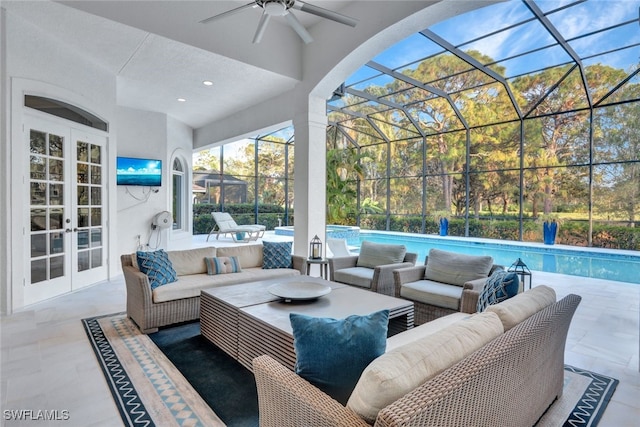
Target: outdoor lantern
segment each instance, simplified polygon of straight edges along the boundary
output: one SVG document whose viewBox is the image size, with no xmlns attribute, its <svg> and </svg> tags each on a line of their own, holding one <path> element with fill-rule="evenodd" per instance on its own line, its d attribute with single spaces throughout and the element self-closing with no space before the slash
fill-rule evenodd
<svg viewBox="0 0 640 427">
<path fill-rule="evenodd" d="M 532 278 L 532 274 L 530 270 L 524 262 L 519 258 L 506 270 L 509 272 L 514 272 L 519 275 L 523 284 L 523 292 L 525 288 L 525 279 L 528 275 L 529 279 L 529 289 L 531 289 Z"/>
<path fill-rule="evenodd" d="M 309 251 L 310 257 L 312 259 L 322 259 L 322 243 L 318 236 L 316 234 L 312 240 L 311 239 Z"/>
</svg>

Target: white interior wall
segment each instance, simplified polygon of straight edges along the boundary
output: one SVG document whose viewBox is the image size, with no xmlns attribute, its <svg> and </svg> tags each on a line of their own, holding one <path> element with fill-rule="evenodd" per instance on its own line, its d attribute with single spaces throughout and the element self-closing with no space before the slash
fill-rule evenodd
<svg viewBox="0 0 640 427">
<path fill-rule="evenodd" d="M 8 180 L 9 191 L 3 194 L 2 205 L 6 208 L 2 216 L 3 244 L 11 245 L 11 249 L 0 261 L 0 270 L 7 272 L 2 281 L 2 312 L 9 312 L 23 306 L 23 286 L 26 264 L 25 254 L 26 250 L 22 230 L 28 227 L 29 219 L 24 217 L 24 205 L 28 190 L 24 178 L 28 173 L 28 160 L 22 146 L 24 139 L 22 128 L 24 109 L 23 104 L 24 94 L 34 94 L 57 99 L 79 106 L 112 124 L 116 101 L 116 78 L 104 69 L 88 61 L 73 50 L 55 40 L 35 26 L 9 13 L 4 13 L 3 52 L 5 64 L 2 77 L 6 90 L 1 93 L 3 110 L 6 114 L 6 131 L 2 135 L 2 145 L 10 149 L 1 152 L 6 158 L 2 163 L 7 166 L 3 171 L 3 177 Z M 109 168 L 115 165 L 113 126 L 106 135 L 108 139 L 107 163 Z M 109 275 L 115 275 L 119 269 L 111 261 Z M 109 230 L 109 239 L 115 242 L 115 226 Z M 110 261 L 116 255 L 112 244 L 109 251 Z M 110 204 L 111 213 L 114 206 Z"/>
<path fill-rule="evenodd" d="M 0 97 L 3 113 L 1 165 L 5 166 L 2 196 L 1 235 L 4 255 L 0 260 L 2 313 L 9 313 L 24 306 L 22 291 L 26 258 L 22 229 L 28 226 L 29 218 L 24 218 L 23 209 L 27 192 L 22 179 L 28 174 L 27 161 L 21 147 L 15 147 L 15 141 L 22 141 L 21 125 L 23 121 L 23 94 L 29 93 L 61 100 L 91 112 L 109 123 L 107 151 L 108 160 L 107 169 L 109 209 L 107 216 L 109 227 L 109 278 L 121 274 L 119 254 L 135 251 L 137 243 L 136 235 L 140 234 L 143 245 L 151 239 L 151 244 L 166 248 L 170 243 L 177 244 L 186 237 L 186 233 L 171 234 L 171 230 L 162 231 L 160 240 L 151 234 L 150 223 L 154 213 L 171 209 L 171 154 L 178 151 L 191 168 L 192 129 L 179 121 L 162 114 L 116 106 L 117 78 L 113 73 L 91 62 L 67 46 L 28 22 L 3 10 L 2 15 L 2 81 Z M 158 158 L 163 161 L 163 184 L 157 193 L 150 194 L 146 202 L 137 201 L 133 196 L 143 199 L 140 188 L 130 188 L 132 196 L 126 193 L 126 188 L 115 186 L 115 159 L 117 155 Z M 188 176 L 190 189 L 192 179 Z"/>
<path fill-rule="evenodd" d="M 184 185 L 185 197 L 189 202 L 186 211 L 184 212 L 186 225 L 185 223 L 183 230 L 173 230 L 169 232 L 167 245 L 169 249 L 181 249 L 191 246 L 193 235 L 192 236 L 193 213 L 191 200 L 192 198 L 192 174 L 190 173 L 192 169 L 193 147 L 193 129 L 187 125 L 169 116 L 167 119 L 167 149 L 168 169 L 169 175 L 167 183 L 167 188 L 169 192 L 167 210 L 171 211 L 172 205 L 172 189 L 171 172 L 173 159 L 177 157 L 183 162 L 187 172 L 184 177 L 185 181 Z"/>
<path fill-rule="evenodd" d="M 167 242 L 168 230 L 156 231 L 151 230 L 151 223 L 153 216 L 159 212 L 168 210 L 167 201 L 169 197 L 170 167 L 167 154 L 167 116 L 161 113 L 138 110 L 119 106 L 117 115 L 118 129 L 118 145 L 117 156 L 149 158 L 162 160 L 162 187 L 152 190 L 147 187 L 129 186 L 117 186 L 117 196 L 116 200 L 117 208 L 118 236 L 116 243 L 118 254 L 132 253 L 137 249 L 138 241 L 137 236 L 140 236 L 140 243 L 145 246 L 148 242 L 150 248 L 167 248 Z"/>
</svg>

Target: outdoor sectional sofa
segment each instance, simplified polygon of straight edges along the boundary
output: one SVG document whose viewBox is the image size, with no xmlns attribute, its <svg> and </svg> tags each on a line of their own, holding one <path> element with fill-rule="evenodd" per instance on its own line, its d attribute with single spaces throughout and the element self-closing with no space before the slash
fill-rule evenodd
<svg viewBox="0 0 640 427">
<path fill-rule="evenodd" d="M 253 360 L 253 367 L 257 385 L 261 427 L 330 426 L 483 426 L 532 426 L 563 391 L 565 343 L 570 322 L 581 299 L 578 295 L 569 295 L 557 302 L 554 290 L 545 286 L 538 286 L 476 314 L 454 313 L 388 338 L 386 352 L 374 360 L 365 368 L 346 405 L 341 404 L 266 354 Z"/>
<path fill-rule="evenodd" d="M 200 312 L 200 292 L 204 289 L 302 274 L 306 273 L 306 262 L 302 256 L 291 255 L 291 268 L 283 268 L 263 269 L 263 244 L 250 244 L 241 246 L 225 247 L 206 247 L 177 251 L 168 251 L 167 254 L 178 277 L 177 281 L 151 289 L 148 276 L 138 269 L 135 253 L 121 256 L 121 262 L 126 284 L 127 300 L 127 314 L 138 326 L 143 333 L 151 333 L 157 331 L 159 327 L 181 322 L 198 319 Z M 237 257 L 242 271 L 236 273 L 208 275 L 205 259 L 212 257 Z"/>
</svg>

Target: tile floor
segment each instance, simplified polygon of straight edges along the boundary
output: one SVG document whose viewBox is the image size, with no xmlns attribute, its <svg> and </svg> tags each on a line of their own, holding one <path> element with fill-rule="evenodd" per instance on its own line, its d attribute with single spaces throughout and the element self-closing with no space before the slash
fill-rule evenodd
<svg viewBox="0 0 640 427">
<path fill-rule="evenodd" d="M 114 426 L 123 425 L 80 321 L 82 318 L 125 311 L 125 294 L 123 278 L 112 280 L 35 305 L 0 319 L 1 347 L 0 389 L 2 414 L 1 425 L 11 426 L 15 425 Z M 538 272 L 534 272 L 532 285 L 545 284 L 554 287 L 559 298 L 570 293 L 580 294 L 583 299 L 572 322 L 566 348 L 566 363 L 617 378 L 620 383 L 600 423 L 604 427 L 636 426 L 640 417 L 640 362 L 639 357 L 640 285 Z M 16 409 L 45 410 L 57 410 L 62 418 L 68 410 L 68 420 L 46 423 L 41 421 L 19 422 L 7 420 L 7 411 Z"/>
</svg>

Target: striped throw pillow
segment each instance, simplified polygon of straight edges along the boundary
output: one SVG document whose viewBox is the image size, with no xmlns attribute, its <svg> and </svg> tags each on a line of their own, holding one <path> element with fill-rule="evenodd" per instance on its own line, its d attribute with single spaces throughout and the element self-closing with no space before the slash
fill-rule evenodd
<svg viewBox="0 0 640 427">
<path fill-rule="evenodd" d="M 233 256 L 231 257 L 205 257 L 205 261 L 207 268 L 207 274 L 210 275 L 224 274 L 241 272 L 241 266 L 239 260 L 237 256 Z"/>
</svg>

